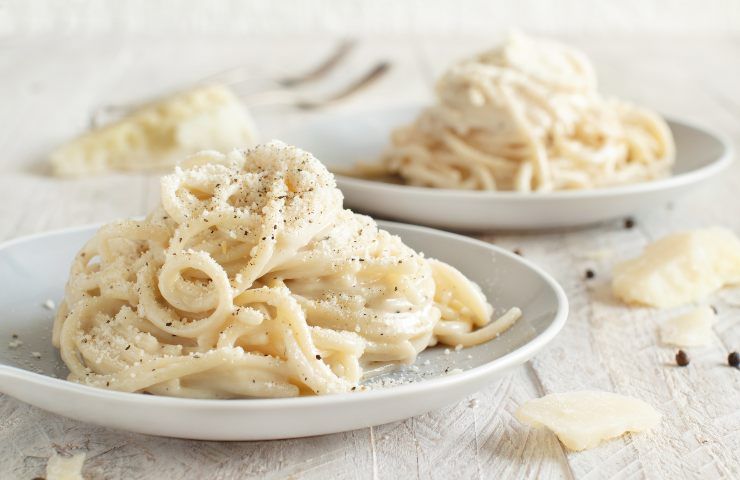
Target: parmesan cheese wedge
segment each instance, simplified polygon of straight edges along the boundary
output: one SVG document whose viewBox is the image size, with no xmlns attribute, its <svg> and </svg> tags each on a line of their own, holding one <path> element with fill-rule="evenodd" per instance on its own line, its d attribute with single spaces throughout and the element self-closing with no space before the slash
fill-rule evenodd
<svg viewBox="0 0 740 480">
<path fill-rule="evenodd" d="M 687 314 L 676 317 L 665 322 L 660 328 L 662 342 L 668 344 L 679 346 L 705 346 L 711 343 L 712 335 L 712 328 L 715 318 L 714 311 L 709 306 L 704 306 L 693 310 Z"/>
<path fill-rule="evenodd" d="M 582 450 L 594 447 L 604 440 L 617 437 L 627 432 L 639 432 L 653 428 L 659 423 L 660 415 L 652 406 L 640 400 L 608 392 L 596 391 L 576 391 L 565 393 L 551 394 L 527 402 L 516 411 L 516 418 L 523 423 L 536 427 L 545 426 L 554 432 L 562 443 L 571 450 Z"/>
<path fill-rule="evenodd" d="M 50 158 L 54 174 L 58 176 L 79 176 L 115 170 L 145 170 L 160 169 L 173 166 L 178 160 L 196 152 L 207 149 L 225 151 L 253 146 L 256 140 L 255 129 L 251 118 L 231 90 L 223 86 L 203 86 L 145 105 L 119 121 L 87 133 L 54 151 Z"/>
<path fill-rule="evenodd" d="M 615 296 L 628 303 L 634 303 L 664 308 L 676 306 L 700 300 L 725 285 L 740 283 L 740 240 L 730 231 L 723 228 L 715 227 L 670 235 L 650 244 L 639 257 L 616 265 L 613 271 L 612 289 Z"/>
<path fill-rule="evenodd" d="M 84 480 L 81 471 L 85 460 L 86 454 L 83 452 L 70 457 L 65 457 L 55 454 L 48 460 L 46 471 L 46 480 Z"/>
</svg>

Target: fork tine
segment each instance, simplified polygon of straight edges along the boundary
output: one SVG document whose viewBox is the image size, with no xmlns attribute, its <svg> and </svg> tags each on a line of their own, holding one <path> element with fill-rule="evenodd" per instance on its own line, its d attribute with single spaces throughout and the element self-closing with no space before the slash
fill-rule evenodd
<svg viewBox="0 0 740 480">
<path fill-rule="evenodd" d="M 305 83 L 317 80 L 323 77 L 336 67 L 357 45 L 356 39 L 345 39 L 334 49 L 333 53 L 311 70 L 301 75 L 279 79 L 278 83 L 287 88 L 295 87 Z"/>
<path fill-rule="evenodd" d="M 309 100 L 300 100 L 296 102 L 295 106 L 300 109 L 307 110 L 315 109 L 330 105 L 342 100 L 366 88 L 380 79 L 391 67 L 391 62 L 384 61 L 375 65 L 366 73 L 343 89 L 332 95 L 322 100 L 315 101 Z"/>
<path fill-rule="evenodd" d="M 323 60 L 315 67 L 303 74 L 277 79 L 270 80 L 274 85 L 286 88 L 292 88 L 308 82 L 317 80 L 323 77 L 336 67 L 356 46 L 357 42 L 353 39 L 347 39 L 340 42 L 330 55 Z M 250 80 L 251 67 L 244 66 L 243 65 L 228 69 L 206 77 L 198 81 L 199 84 L 206 83 L 218 83 L 230 86 Z M 262 78 L 263 82 L 268 78 Z"/>
</svg>

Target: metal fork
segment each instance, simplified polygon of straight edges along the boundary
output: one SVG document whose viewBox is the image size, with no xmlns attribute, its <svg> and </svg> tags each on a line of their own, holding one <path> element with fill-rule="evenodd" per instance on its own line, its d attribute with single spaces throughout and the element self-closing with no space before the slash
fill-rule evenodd
<svg viewBox="0 0 740 480">
<path fill-rule="evenodd" d="M 291 90 L 296 87 L 311 82 L 319 80 L 324 77 L 338 65 L 356 47 L 356 40 L 343 40 L 332 52 L 329 56 L 312 69 L 302 74 L 275 79 L 258 79 L 264 83 L 273 84 L 273 89 L 252 94 L 238 96 L 248 106 L 254 106 L 270 104 L 281 105 L 290 105 L 303 110 L 313 110 L 334 104 L 362 90 L 378 80 L 390 69 L 390 63 L 385 61 L 377 63 L 364 74 L 337 92 L 322 99 L 309 99 Z M 105 123 L 102 119 L 114 116 L 121 117 L 151 102 L 126 105 L 105 105 L 96 109 L 90 116 L 90 128 L 95 129 Z M 195 85 L 202 85 L 210 83 L 219 83 L 230 86 L 249 80 L 245 67 L 237 67 L 202 79 Z"/>
<path fill-rule="evenodd" d="M 302 110 L 313 110 L 329 106 L 337 103 L 353 95 L 366 88 L 380 79 L 391 68 L 390 62 L 382 61 L 376 64 L 365 73 L 336 92 L 320 99 L 314 99 L 306 97 L 300 93 L 289 90 L 276 90 L 261 92 L 244 97 L 243 100 L 249 106 L 255 106 L 268 104 L 273 105 L 290 105 Z"/>
<path fill-rule="evenodd" d="M 271 83 L 273 87 L 294 88 L 304 84 L 319 80 L 328 74 L 357 47 L 357 41 L 353 39 L 345 39 L 340 42 L 325 59 L 320 62 L 314 67 L 301 74 L 275 79 L 267 79 L 263 78 L 257 79 L 263 82 Z M 216 83 L 231 85 L 243 82 L 250 79 L 251 72 L 249 71 L 251 67 L 239 66 L 218 73 L 205 78 L 198 82 L 199 84 Z"/>
</svg>

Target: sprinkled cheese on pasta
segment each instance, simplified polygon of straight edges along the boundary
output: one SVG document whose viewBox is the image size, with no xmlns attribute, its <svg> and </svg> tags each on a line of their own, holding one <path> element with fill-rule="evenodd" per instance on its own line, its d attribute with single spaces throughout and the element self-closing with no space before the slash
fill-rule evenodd
<svg viewBox="0 0 740 480">
<path fill-rule="evenodd" d="M 326 168 L 309 153 L 275 142 L 246 151 L 200 153 L 161 180 L 161 205 L 145 219 L 114 222 L 101 228 L 76 257 L 52 333 L 73 381 L 113 390 L 202 398 L 278 397 L 357 391 L 365 366 L 375 362 L 413 362 L 419 352 L 436 343 L 467 346 L 489 341 L 511 326 L 522 313 L 515 307 L 492 323 L 492 309 L 479 287 L 450 265 L 423 257 L 404 244 L 400 238 L 378 228 L 372 219 L 343 209 L 342 196 Z"/>
</svg>

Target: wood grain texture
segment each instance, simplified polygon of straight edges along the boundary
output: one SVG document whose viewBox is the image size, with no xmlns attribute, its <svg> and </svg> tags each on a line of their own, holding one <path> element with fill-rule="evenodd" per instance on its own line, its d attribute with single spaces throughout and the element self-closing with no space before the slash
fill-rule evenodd
<svg viewBox="0 0 740 480">
<path fill-rule="evenodd" d="M 670 206 L 656 205 L 637 215 L 635 228 L 625 229 L 620 220 L 589 228 L 531 233 L 490 232 L 479 237 L 509 249 L 517 248 L 554 275 L 567 291 L 572 315 L 557 341 L 524 367 L 518 368 L 467 400 L 422 416 L 374 428 L 307 439 L 264 442 L 202 442 L 157 438 L 96 427 L 52 415 L 7 397 L 0 397 L 0 478 L 27 479 L 42 474 L 52 452 L 88 451 L 84 472 L 89 479 L 283 478 L 350 479 L 437 478 L 738 478 L 740 474 L 740 373 L 725 366 L 726 351 L 740 348 L 740 291 L 727 290 L 710 300 L 720 311 L 714 346 L 690 351 L 692 365 L 682 370 L 672 366 L 673 350 L 658 344 L 657 325 L 676 312 L 626 308 L 612 300 L 608 286 L 612 263 L 636 253 L 648 242 L 675 230 L 720 224 L 740 232 L 740 216 L 737 212 L 740 169 L 737 165 L 710 187 L 694 192 Z M 217 36 L 191 38 L 105 36 L 95 38 L 45 37 L 0 39 L 0 147 L 0 240 L 66 226 L 143 214 L 157 202 L 158 189 L 156 176 L 132 174 L 59 182 L 47 176 L 43 156 L 56 144 L 85 129 L 90 112 L 101 105 L 131 101 L 185 86 L 203 76 L 237 65 L 248 65 L 256 75 L 275 76 L 287 70 L 302 71 L 332 48 L 333 39 Z M 740 138 L 740 103 L 736 92 L 740 74 L 740 43 L 736 37 L 574 36 L 562 38 L 586 50 L 596 64 L 604 91 L 721 129 L 736 141 Z M 623 437 L 586 452 L 566 452 L 550 432 L 523 427 L 512 416 L 520 403 L 543 394 L 583 388 L 598 388 L 640 397 L 659 408 L 665 419 L 654 433 Z M 376 59 L 391 58 L 395 67 L 386 79 L 336 109 L 353 110 L 429 100 L 434 77 L 451 61 L 491 44 L 488 38 L 366 38 L 350 60 L 323 85 L 310 87 L 318 94 L 329 91 Z M 265 107 L 254 111 L 266 139 L 285 124 L 300 125 L 310 114 Z M 597 273 L 593 280 L 583 278 L 588 267 Z"/>
</svg>

